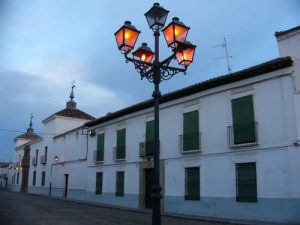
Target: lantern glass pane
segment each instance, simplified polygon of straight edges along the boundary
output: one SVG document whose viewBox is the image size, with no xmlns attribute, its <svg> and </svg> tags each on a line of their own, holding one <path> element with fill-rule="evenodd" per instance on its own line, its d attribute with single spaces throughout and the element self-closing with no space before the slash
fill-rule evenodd
<svg viewBox="0 0 300 225">
<path fill-rule="evenodd" d="M 174 30 L 175 40 L 181 42 L 185 42 L 186 40 L 186 38 L 188 30 L 187 28 L 177 25 L 176 24 Z"/>
<path fill-rule="evenodd" d="M 151 62 L 154 55 L 153 54 L 150 54 L 146 55 L 146 56 L 144 61 L 147 62 Z M 143 58 L 140 59 L 143 61 Z"/>
<path fill-rule="evenodd" d="M 172 44 L 174 42 L 174 38 L 173 25 L 168 26 L 164 31 L 163 29 L 163 32 L 168 46 Z"/>
<path fill-rule="evenodd" d="M 122 29 L 117 33 L 115 35 L 118 47 L 120 48 L 123 44 L 124 43 L 123 36 L 123 29 Z"/>
<path fill-rule="evenodd" d="M 137 51 L 133 53 L 133 56 L 137 58 L 139 60 L 145 62 L 151 62 L 154 55 L 152 52 L 144 51 L 140 50 L 142 51 L 137 50 Z"/>
<path fill-rule="evenodd" d="M 137 40 L 139 33 L 130 29 L 126 28 L 124 28 L 124 44 L 128 47 L 132 49 L 133 47 L 134 49 L 134 46 Z"/>
<path fill-rule="evenodd" d="M 183 61 L 183 51 L 177 51 L 176 54 L 176 58 L 178 62 L 178 64 L 180 64 L 181 65 Z"/>
</svg>

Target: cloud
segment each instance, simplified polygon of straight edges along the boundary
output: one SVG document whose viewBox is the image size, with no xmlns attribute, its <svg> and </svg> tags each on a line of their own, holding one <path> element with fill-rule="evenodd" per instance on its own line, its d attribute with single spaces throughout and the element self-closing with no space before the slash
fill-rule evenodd
<svg viewBox="0 0 300 225">
<path fill-rule="evenodd" d="M 94 83 L 88 79 L 89 77 L 89 71 L 86 64 L 79 61 L 67 59 L 32 59 L 30 60 L 21 62 L 18 67 L 23 71 L 32 71 L 32 73 L 28 73 L 16 71 L 2 72 L 2 76 L 7 84 L 2 86 L 4 92 L 10 95 L 16 104 L 33 105 L 37 106 L 42 105 L 47 106 L 49 109 L 65 107 L 65 103 L 68 99 L 71 88 L 71 83 L 74 79 L 77 87 L 75 90 L 75 99 L 78 103 L 78 107 L 80 107 L 89 113 L 94 113 L 95 117 L 107 112 L 107 110 L 113 110 L 126 104 L 118 95 L 114 90 L 104 86 L 99 83 Z M 7 89 L 8 86 L 14 87 L 10 89 Z"/>
</svg>

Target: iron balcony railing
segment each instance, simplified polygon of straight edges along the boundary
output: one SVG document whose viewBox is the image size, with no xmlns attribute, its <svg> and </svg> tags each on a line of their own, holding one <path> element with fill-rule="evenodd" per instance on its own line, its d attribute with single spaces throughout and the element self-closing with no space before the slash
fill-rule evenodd
<svg viewBox="0 0 300 225">
<path fill-rule="evenodd" d="M 94 163 L 100 163 L 104 161 L 104 155 L 102 151 L 95 150 L 93 155 L 93 159 Z"/>
<path fill-rule="evenodd" d="M 40 163 L 42 164 L 46 164 L 46 159 L 45 155 L 42 155 L 40 158 Z"/>
<path fill-rule="evenodd" d="M 119 160 L 125 160 L 126 158 L 126 146 L 116 146 L 118 147 L 114 147 L 113 156 L 114 160 L 118 161 Z"/>
<path fill-rule="evenodd" d="M 150 157 L 154 155 L 154 151 L 155 145 L 154 140 L 149 141 L 141 142 L 140 141 L 139 148 L 139 157 L 141 158 Z"/>
<path fill-rule="evenodd" d="M 32 165 L 35 166 L 37 165 L 37 159 L 38 158 L 34 157 L 32 159 Z"/>
<path fill-rule="evenodd" d="M 228 145 L 231 147 L 235 147 L 253 145 L 257 145 L 258 143 L 258 122 L 250 122 L 252 123 L 248 123 L 231 126 L 228 126 L 227 131 L 228 129 Z"/>
<path fill-rule="evenodd" d="M 181 135 L 179 135 L 180 148 L 180 152 L 182 153 L 191 152 L 197 152 L 201 151 L 201 133 L 199 132 L 195 132 L 193 133 L 189 133 Z"/>
</svg>

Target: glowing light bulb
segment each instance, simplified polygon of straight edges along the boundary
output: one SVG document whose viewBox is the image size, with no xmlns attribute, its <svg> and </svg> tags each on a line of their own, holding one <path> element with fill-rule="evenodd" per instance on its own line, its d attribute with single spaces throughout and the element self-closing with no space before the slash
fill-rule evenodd
<svg viewBox="0 0 300 225">
<path fill-rule="evenodd" d="M 176 37 L 179 33 L 178 29 L 175 29 L 175 35 Z"/>
<path fill-rule="evenodd" d="M 129 32 L 125 32 L 125 36 L 124 34 L 126 40 L 127 39 L 131 36 L 130 35 Z"/>
<path fill-rule="evenodd" d="M 146 55 L 144 53 L 141 57 L 141 61 L 145 61 L 146 59 Z"/>
</svg>

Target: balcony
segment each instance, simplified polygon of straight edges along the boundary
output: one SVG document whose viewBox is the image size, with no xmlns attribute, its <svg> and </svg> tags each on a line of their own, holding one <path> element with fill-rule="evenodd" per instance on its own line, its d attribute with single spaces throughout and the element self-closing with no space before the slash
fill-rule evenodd
<svg viewBox="0 0 300 225">
<path fill-rule="evenodd" d="M 154 150 L 155 144 L 154 146 L 154 141 L 146 141 L 144 142 L 140 142 L 139 147 L 139 157 L 141 158 L 152 157 L 154 154 Z"/>
<path fill-rule="evenodd" d="M 118 147 L 114 147 L 113 153 L 113 157 L 115 161 L 122 161 L 126 159 L 126 146 L 116 146 Z"/>
<path fill-rule="evenodd" d="M 102 163 L 104 160 L 104 153 L 103 155 L 104 151 L 101 151 L 95 150 L 93 156 L 93 161 L 95 164 L 98 163 Z"/>
<path fill-rule="evenodd" d="M 46 158 L 43 154 L 40 158 L 40 164 L 46 164 Z"/>
<path fill-rule="evenodd" d="M 32 165 L 35 166 L 37 165 L 37 159 L 38 158 L 34 157 L 32 159 Z"/>
<path fill-rule="evenodd" d="M 257 145 L 258 143 L 258 122 L 251 122 L 253 123 L 249 123 L 232 126 L 228 126 L 227 130 L 228 136 L 228 144 L 231 148 L 247 146 L 253 145 Z"/>
<path fill-rule="evenodd" d="M 201 133 L 199 132 L 195 132 L 193 133 L 189 133 L 181 135 L 179 135 L 180 148 L 180 152 L 182 153 L 186 153 L 199 152 L 201 151 Z"/>
</svg>

